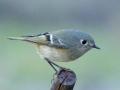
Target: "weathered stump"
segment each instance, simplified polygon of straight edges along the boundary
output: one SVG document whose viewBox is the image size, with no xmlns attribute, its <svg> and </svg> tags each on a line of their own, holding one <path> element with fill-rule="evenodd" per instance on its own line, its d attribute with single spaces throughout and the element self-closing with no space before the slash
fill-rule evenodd
<svg viewBox="0 0 120 90">
<path fill-rule="evenodd" d="M 76 82 L 76 76 L 74 72 L 70 70 L 67 71 L 63 69 L 62 69 L 58 71 L 59 73 L 54 76 L 56 77 L 54 77 L 52 86 L 50 90 L 73 90 L 74 86 Z"/>
</svg>

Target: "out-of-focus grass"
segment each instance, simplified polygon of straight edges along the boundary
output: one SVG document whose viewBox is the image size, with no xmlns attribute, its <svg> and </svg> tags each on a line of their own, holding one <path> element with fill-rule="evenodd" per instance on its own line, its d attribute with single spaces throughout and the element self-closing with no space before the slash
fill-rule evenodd
<svg viewBox="0 0 120 90">
<path fill-rule="evenodd" d="M 29 26 L 23 25 L 22 23 L 8 22 L 3 23 L 2 21 L 1 28 L 1 34 L 0 43 L 1 41 L 0 50 L 0 90 L 48 90 L 51 86 L 51 80 L 54 73 L 54 72 L 50 66 L 48 65 L 46 61 L 42 60 L 36 52 L 35 48 L 31 45 L 27 43 L 18 41 L 10 41 L 5 39 L 5 37 L 12 36 L 18 36 L 35 33 L 47 31 L 53 31 L 53 29 L 57 29 L 57 26 L 53 28 L 54 27 L 50 27 L 43 25 L 40 26 L 42 27 L 35 27 L 34 30 Z M 111 35 L 114 31 L 109 32 L 104 30 L 104 29 L 99 28 L 98 27 L 96 31 L 95 28 L 91 28 L 84 30 L 87 32 L 91 34 L 95 40 L 97 45 L 102 49 L 100 50 L 93 49 L 77 60 L 72 62 L 65 63 L 61 62 L 55 62 L 58 64 L 64 67 L 72 69 L 76 73 L 77 77 L 77 82 L 75 86 L 75 90 L 84 89 L 82 88 L 88 87 L 92 90 L 94 89 L 99 90 L 104 88 L 102 87 L 107 87 L 108 89 L 112 87 L 116 88 L 116 90 L 118 90 L 120 77 L 120 67 L 119 62 L 120 64 L 120 60 L 119 54 L 120 52 L 118 48 L 120 43 L 116 44 L 115 42 L 118 42 L 118 38 L 112 39 L 111 40 Z M 67 26 L 63 25 L 63 27 L 67 28 Z M 77 27 L 79 27 L 76 25 L 72 25 Z M 112 84 L 113 86 L 110 85 Z"/>
</svg>

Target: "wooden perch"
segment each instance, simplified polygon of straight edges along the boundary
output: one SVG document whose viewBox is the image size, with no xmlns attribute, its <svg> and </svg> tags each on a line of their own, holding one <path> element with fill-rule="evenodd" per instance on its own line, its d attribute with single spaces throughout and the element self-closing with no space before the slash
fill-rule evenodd
<svg viewBox="0 0 120 90">
<path fill-rule="evenodd" d="M 73 90 L 74 86 L 76 82 L 76 76 L 74 72 L 70 70 L 71 71 L 66 71 L 63 69 L 62 69 L 58 71 L 59 73 L 60 74 L 56 74 L 55 78 L 53 79 L 53 83 L 51 89 L 49 90 Z"/>
</svg>

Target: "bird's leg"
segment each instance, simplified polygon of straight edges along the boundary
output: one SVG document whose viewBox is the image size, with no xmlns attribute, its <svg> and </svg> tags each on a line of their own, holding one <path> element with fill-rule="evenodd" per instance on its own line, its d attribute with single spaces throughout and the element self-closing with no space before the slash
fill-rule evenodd
<svg viewBox="0 0 120 90">
<path fill-rule="evenodd" d="M 57 71 L 55 67 L 49 62 L 47 61 L 55 71 L 57 74 Z"/>
<path fill-rule="evenodd" d="M 70 71 L 73 72 L 69 69 L 65 68 L 58 65 L 46 58 L 44 59 L 50 64 L 57 74 L 59 74 L 61 70 L 65 70 L 66 72 Z M 54 65 L 60 69 L 59 71 L 55 70 L 57 69 L 52 65 Z"/>
<path fill-rule="evenodd" d="M 45 59 L 51 66 L 56 72 L 57 74 L 57 71 L 55 67 L 52 65 L 54 65 L 60 69 L 62 68 L 62 67 L 58 65 L 46 58 Z"/>
<path fill-rule="evenodd" d="M 59 68 L 63 68 L 62 67 L 56 64 L 50 60 L 46 58 L 45 59 L 46 61 L 54 65 Z"/>
</svg>

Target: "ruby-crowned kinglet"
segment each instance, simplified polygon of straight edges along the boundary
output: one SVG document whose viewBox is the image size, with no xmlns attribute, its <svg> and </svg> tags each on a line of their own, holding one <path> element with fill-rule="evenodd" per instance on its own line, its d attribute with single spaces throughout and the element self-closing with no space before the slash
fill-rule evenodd
<svg viewBox="0 0 120 90">
<path fill-rule="evenodd" d="M 93 48 L 100 49 L 100 48 L 96 46 L 93 38 L 88 34 L 82 31 L 74 29 L 68 29 L 66 30 L 60 30 L 49 33 L 48 32 L 40 34 L 35 35 L 25 36 L 19 38 L 13 37 L 9 37 L 6 39 L 15 40 L 19 40 L 28 42 L 35 45 L 37 49 L 39 54 L 40 54 L 40 56 L 46 60 L 50 60 L 50 64 L 53 61 L 66 62 L 75 60 L 80 57 L 88 51 Z"/>
</svg>

